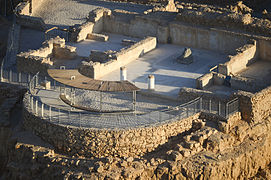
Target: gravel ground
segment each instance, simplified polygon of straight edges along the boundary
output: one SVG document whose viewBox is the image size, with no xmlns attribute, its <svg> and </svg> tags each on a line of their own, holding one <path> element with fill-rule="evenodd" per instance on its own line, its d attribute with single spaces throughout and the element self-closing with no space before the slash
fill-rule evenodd
<svg viewBox="0 0 271 180">
<path fill-rule="evenodd" d="M 111 93 L 105 92 L 107 93 L 102 93 L 102 110 L 131 110 L 132 108 L 132 97 L 133 97 L 132 93 Z M 165 99 L 153 97 L 145 96 L 147 95 L 137 94 L 137 96 L 136 109 L 138 113 L 145 113 L 147 112 L 159 110 L 167 108 L 169 106 L 175 106 L 179 105 L 179 103 L 175 101 L 170 101 Z M 88 91 L 84 90 L 76 89 L 76 96 L 75 103 L 80 106 L 93 108 L 99 110 L 100 108 L 100 92 L 92 91 Z"/>
<path fill-rule="evenodd" d="M 43 2 L 43 4 L 40 9 L 37 9 L 33 14 L 33 16 L 41 17 L 45 22 L 46 24 L 50 25 L 71 26 L 75 24 L 80 24 L 86 21 L 86 17 L 87 17 L 90 11 L 100 6 L 103 7 L 108 8 L 112 10 L 116 9 L 120 9 L 130 11 L 139 12 L 137 13 L 142 13 L 146 10 L 151 8 L 151 6 L 127 3 L 120 3 L 103 1 L 93 0 L 76 0 L 78 1 L 72 0 L 48 0 Z M 42 8 L 42 7 L 46 7 L 47 8 Z"/>
</svg>

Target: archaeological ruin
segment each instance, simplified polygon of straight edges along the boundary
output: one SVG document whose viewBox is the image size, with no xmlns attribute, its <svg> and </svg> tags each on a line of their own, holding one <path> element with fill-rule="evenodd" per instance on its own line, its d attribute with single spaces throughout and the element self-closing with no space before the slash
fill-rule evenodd
<svg viewBox="0 0 271 180">
<path fill-rule="evenodd" d="M 0 103 L 1 118 L 0 123 L 0 179 L 143 179 L 271 179 L 271 136 L 269 132 L 271 125 L 271 20 L 266 9 L 260 18 L 254 14 L 254 10 L 240 1 L 226 7 L 174 0 L 114 2 L 108 1 L 33 0 L 20 2 L 15 8 L 9 25 L 5 56 L 1 62 Z"/>
</svg>

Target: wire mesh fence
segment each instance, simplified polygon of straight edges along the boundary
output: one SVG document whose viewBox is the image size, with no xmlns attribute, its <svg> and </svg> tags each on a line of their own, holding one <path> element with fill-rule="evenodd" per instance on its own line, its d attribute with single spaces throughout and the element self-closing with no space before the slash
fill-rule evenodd
<svg viewBox="0 0 271 180">
<path fill-rule="evenodd" d="M 39 73 L 34 75 L 25 73 L 19 73 L 9 70 L 1 70 L 3 75 L 1 79 L 7 82 L 24 86 L 28 88 L 29 92 L 27 97 L 29 102 L 28 110 L 37 116 L 41 117 L 46 120 L 53 123 L 69 126 L 83 127 L 90 128 L 88 127 L 101 128 L 120 128 L 144 126 L 151 124 L 159 123 L 167 121 L 183 119 L 202 111 L 214 114 L 227 118 L 231 114 L 239 110 L 239 103 L 237 98 L 230 101 L 226 102 L 199 97 L 187 103 L 178 106 L 165 108 L 165 109 L 157 111 L 152 111 L 147 113 L 139 114 L 135 112 L 125 113 L 98 113 L 79 110 L 79 111 L 72 108 L 68 110 L 57 107 L 44 103 L 36 93 L 39 89 L 44 81 L 49 81 L 52 85 L 52 90 L 60 93 L 62 84 L 55 81 L 49 77 L 39 75 Z"/>
</svg>

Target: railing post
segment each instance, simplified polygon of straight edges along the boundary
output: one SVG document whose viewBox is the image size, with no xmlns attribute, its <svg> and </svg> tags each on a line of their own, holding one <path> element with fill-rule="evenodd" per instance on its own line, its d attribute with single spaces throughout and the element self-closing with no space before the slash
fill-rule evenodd
<svg viewBox="0 0 271 180">
<path fill-rule="evenodd" d="M 81 113 L 79 113 L 79 125 L 81 129 Z"/>
<path fill-rule="evenodd" d="M 18 77 L 19 75 L 18 80 L 20 85 L 21 83 L 21 79 L 22 81 L 21 76 L 21 72 L 19 72 Z"/>
<path fill-rule="evenodd" d="M 201 112 L 202 110 L 202 96 L 199 101 L 200 105 L 199 103 L 199 108 Z"/>
<path fill-rule="evenodd" d="M 56 89 L 56 81 L 54 79 L 54 89 Z"/>
<path fill-rule="evenodd" d="M 10 70 L 9 73 L 9 81 L 12 82 L 12 70 Z"/>
<path fill-rule="evenodd" d="M 31 77 L 30 73 L 28 73 L 28 77 L 27 82 L 29 83 L 31 81 Z"/>
<path fill-rule="evenodd" d="M 30 99 L 31 112 L 33 112 L 33 96 L 31 96 Z"/>
<path fill-rule="evenodd" d="M 187 106 L 186 108 L 186 114 L 188 118 L 189 116 L 189 111 Z"/>
<path fill-rule="evenodd" d="M 212 102 L 210 98 L 209 103 L 209 110 L 210 114 L 212 110 L 211 107 L 212 109 L 212 103 L 211 105 Z"/>
<path fill-rule="evenodd" d="M 70 123 L 70 119 L 71 119 L 70 116 L 70 111 L 68 111 L 68 119 Z M 70 125 L 71 125 L 72 124 L 70 124 Z"/>
<path fill-rule="evenodd" d="M 228 117 L 228 112 L 229 114 L 228 109 L 228 103 L 227 101 L 225 109 L 226 113 L 225 115 L 227 119 Z"/>
<path fill-rule="evenodd" d="M 36 98 L 35 103 L 35 114 L 38 115 L 38 100 Z"/>
<path fill-rule="evenodd" d="M 49 120 L 51 120 L 51 106 L 49 106 Z"/>
<path fill-rule="evenodd" d="M 4 72 L 3 67 L 4 59 L 6 58 L 3 58 L 1 65 L 1 67 L 0 72 L 1 70 L 0 75 L 0 82 L 3 82 L 4 78 L 3 77 L 3 70 Z"/>
<path fill-rule="evenodd" d="M 41 117 L 44 117 L 44 104 L 42 102 L 41 107 Z"/>
<path fill-rule="evenodd" d="M 221 115 L 221 102 L 219 100 L 218 105 L 218 115 Z"/>
<path fill-rule="evenodd" d="M 58 124 L 60 124 L 60 108 L 58 108 Z"/>
</svg>

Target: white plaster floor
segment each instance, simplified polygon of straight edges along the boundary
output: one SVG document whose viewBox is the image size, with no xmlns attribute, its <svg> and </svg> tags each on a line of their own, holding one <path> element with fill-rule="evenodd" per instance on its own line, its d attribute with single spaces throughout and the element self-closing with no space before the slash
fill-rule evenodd
<svg viewBox="0 0 271 180">
<path fill-rule="evenodd" d="M 184 47 L 179 46 L 175 45 L 163 44 L 159 44 L 156 49 L 148 53 L 127 65 L 127 80 L 134 82 L 136 86 L 144 90 L 148 88 L 148 75 L 152 73 L 155 77 L 155 93 L 176 97 L 179 91 L 180 87 L 189 87 L 194 88 L 196 87 L 196 83 L 195 79 L 208 72 L 210 68 L 226 61 L 226 55 L 220 53 L 209 51 L 194 49 L 192 51 L 194 58 L 194 62 L 188 65 L 181 64 L 176 61 L 177 57 L 183 53 Z M 101 78 L 103 80 L 120 80 L 120 73 L 119 68 Z"/>
<path fill-rule="evenodd" d="M 238 75 L 244 77 L 249 78 L 251 79 L 265 82 L 269 84 L 271 83 L 270 77 L 271 73 L 271 61 L 267 61 L 259 60 L 249 66 L 244 70 L 238 73 Z"/>
</svg>

